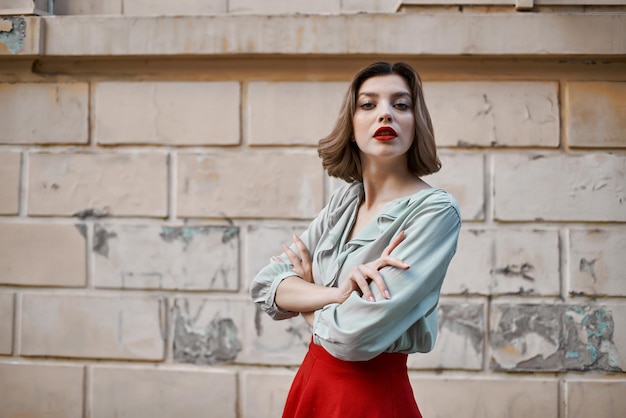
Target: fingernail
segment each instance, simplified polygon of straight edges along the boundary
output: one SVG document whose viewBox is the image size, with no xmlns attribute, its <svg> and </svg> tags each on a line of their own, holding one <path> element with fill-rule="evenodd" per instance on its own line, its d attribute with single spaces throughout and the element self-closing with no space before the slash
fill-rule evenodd
<svg viewBox="0 0 626 418">
<path fill-rule="evenodd" d="M 369 298 L 368 298 L 370 302 L 375 302 L 375 300 L 373 296 L 369 296 Z"/>
<path fill-rule="evenodd" d="M 384 295 L 386 299 L 390 299 L 390 295 L 387 289 L 386 291 L 385 289 L 384 294 Z"/>
</svg>

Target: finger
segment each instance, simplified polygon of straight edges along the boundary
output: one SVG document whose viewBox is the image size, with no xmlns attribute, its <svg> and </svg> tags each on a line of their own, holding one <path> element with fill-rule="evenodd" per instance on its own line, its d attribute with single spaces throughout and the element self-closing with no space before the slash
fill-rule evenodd
<svg viewBox="0 0 626 418">
<path fill-rule="evenodd" d="M 386 266 L 390 266 L 397 267 L 403 269 L 407 269 L 411 266 L 405 262 L 404 261 L 394 257 L 388 256 L 384 256 L 379 259 L 378 268 L 379 269 Z"/>
<path fill-rule="evenodd" d="M 376 301 L 369 287 L 369 284 L 366 278 L 359 269 L 358 267 L 352 270 L 352 276 L 355 282 L 359 288 L 362 294 L 365 299 L 371 302 Z"/>
<path fill-rule="evenodd" d="M 306 267 L 310 265 L 310 257 L 308 251 L 306 247 L 299 237 L 295 234 L 292 235 L 295 244 L 300 254 L 301 259 L 302 263 L 303 266 Z"/>
<path fill-rule="evenodd" d="M 405 232 L 401 231 L 397 236 L 393 238 L 388 246 L 383 250 L 382 255 L 390 255 L 393 250 L 404 240 L 405 236 Z"/>
<path fill-rule="evenodd" d="M 282 260 L 277 256 L 273 256 L 271 259 L 276 262 L 282 262 Z"/>
<path fill-rule="evenodd" d="M 285 253 L 288 257 L 290 261 L 293 266 L 298 268 L 301 267 L 301 261 L 300 259 L 291 248 L 283 244 L 282 248 Z"/>
<path fill-rule="evenodd" d="M 363 274 L 374 282 L 378 288 L 380 292 L 386 299 L 390 299 L 390 295 L 383 277 L 379 272 L 379 271 L 367 265 L 360 265 L 359 268 Z M 369 284 L 368 287 L 369 290 Z"/>
</svg>

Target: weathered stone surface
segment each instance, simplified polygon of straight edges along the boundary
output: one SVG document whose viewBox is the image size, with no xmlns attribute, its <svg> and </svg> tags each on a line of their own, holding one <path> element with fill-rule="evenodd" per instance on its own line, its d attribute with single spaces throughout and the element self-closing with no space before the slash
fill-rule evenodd
<svg viewBox="0 0 626 418">
<path fill-rule="evenodd" d="M 237 375 L 235 371 L 220 370 L 212 368 L 189 370 L 150 367 L 132 368 L 120 366 L 95 366 L 93 372 L 91 416 L 95 418 L 124 417 L 152 417 L 156 418 L 209 416 L 214 417 L 235 418 L 237 414 Z"/>
<path fill-rule="evenodd" d="M 13 331 L 14 309 L 15 294 L 8 292 L 0 292 L 0 354 L 10 355 L 13 351 Z"/>
<path fill-rule="evenodd" d="M 253 364 L 286 365 L 297 366 L 301 364 L 311 339 L 311 333 L 309 327 L 302 317 L 296 317 L 285 320 L 275 321 L 253 303 L 245 304 L 243 334 L 244 341 L 242 353 L 237 358 L 238 362 Z"/>
<path fill-rule="evenodd" d="M 342 0 L 341 3 L 342 12 L 346 12 L 350 13 L 359 12 L 375 13 L 379 12 L 386 13 L 392 13 L 397 11 L 401 4 L 401 1 L 397 0 Z"/>
<path fill-rule="evenodd" d="M 565 120 L 568 142 L 572 147 L 607 147 L 622 148 L 626 147 L 626 86 L 626 82 L 566 82 L 565 87 Z"/>
<path fill-rule="evenodd" d="M 313 2 L 305 0 L 293 0 L 289 1 L 279 0 L 266 0 L 262 2 L 251 0 L 229 0 L 228 11 L 232 13 L 267 14 L 270 15 L 279 14 L 310 13 L 340 13 L 340 0 L 320 0 Z"/>
<path fill-rule="evenodd" d="M 105 81 L 94 83 L 94 100 L 95 116 L 94 137 L 98 143 L 109 144 L 126 144 L 130 143 L 143 144 L 183 145 L 234 145 L 239 143 L 239 117 L 240 95 L 238 82 L 164 81 L 153 82 L 149 81 L 130 82 Z"/>
<path fill-rule="evenodd" d="M 623 228 L 607 229 L 570 230 L 570 251 L 569 260 L 570 284 L 569 289 L 571 294 L 605 295 L 616 296 L 626 296 L 626 273 L 624 269 L 624 254 L 626 254 L 626 232 Z"/>
<path fill-rule="evenodd" d="M 75 287 L 84 286 L 86 282 L 86 226 L 82 224 L 73 225 L 22 223 L 0 223 L 0 283 L 27 286 L 62 286 Z"/>
<path fill-rule="evenodd" d="M 43 216 L 49 215 L 86 217 L 117 216 L 135 216 L 164 217 L 167 213 L 167 155 L 160 153 L 149 154 L 143 153 L 70 154 L 34 153 L 30 156 L 28 210 L 30 215 Z"/>
<path fill-rule="evenodd" d="M 162 360 L 164 356 L 165 342 L 164 322 L 166 313 L 165 300 L 156 297 L 67 295 L 55 294 L 24 294 L 22 304 L 22 313 L 21 354 L 28 356 L 48 356 L 139 360 Z"/>
<path fill-rule="evenodd" d="M 443 152 L 439 154 L 442 164 L 442 169 L 437 173 L 424 177 L 425 181 L 434 187 L 439 187 L 447 191 L 457 199 L 461 210 L 461 215 L 463 220 L 483 220 L 485 216 L 484 167 L 484 159 L 483 155 L 457 152 L 453 153 L 447 152 Z"/>
<path fill-rule="evenodd" d="M 250 217 L 311 219 L 321 210 L 323 201 L 323 179 L 320 159 L 312 152 L 292 152 L 272 153 L 260 152 L 249 154 L 180 154 L 178 161 L 178 215 L 184 217 L 225 217 L 229 218 Z"/>
<path fill-rule="evenodd" d="M 293 242 L 292 234 L 300 235 L 306 230 L 306 226 L 286 225 L 269 225 L 261 224 L 259 225 L 249 225 L 246 230 L 246 256 L 245 263 L 248 277 L 244 279 L 244 287 L 247 289 L 253 277 L 264 267 L 270 263 L 271 257 L 280 255 L 282 252 L 281 245 L 291 245 Z"/>
<path fill-rule="evenodd" d="M 167 226 L 96 224 L 94 228 L 94 250 L 95 283 L 97 287 L 192 290 L 215 290 L 236 291 L 239 287 L 239 239 L 237 227 L 203 226 Z"/>
<path fill-rule="evenodd" d="M 253 145 L 317 145 L 318 141 L 330 133 L 338 117 L 347 84 L 338 82 L 251 82 L 248 86 L 246 106 L 248 124 L 247 128 L 248 136 L 248 142 Z"/>
<path fill-rule="evenodd" d="M 516 81 L 496 82 L 431 82 L 424 85 L 426 99 L 436 131 L 438 145 L 448 146 L 471 147 L 477 146 L 484 147 L 520 146 L 527 147 L 556 147 L 559 143 L 559 112 L 557 92 L 558 85 L 554 82 L 520 82 Z"/>
<path fill-rule="evenodd" d="M 6 363 L 0 363 L 0 403 L 3 417 L 24 417 L 79 418 L 83 417 L 83 387 L 84 371 L 82 366 L 20 364 L 16 362 Z"/>
<path fill-rule="evenodd" d="M 274 321 L 254 304 L 249 302 L 245 307 L 244 334 L 245 342 L 238 361 L 247 363 L 281 365 L 299 365 L 304 357 L 311 338 L 309 327 L 301 317 L 297 317 L 281 321 Z M 247 229 L 246 263 L 248 274 L 243 286 L 247 290 L 253 277 L 270 261 L 271 257 L 282 253 L 281 244 L 291 245 L 293 233 L 300 234 L 304 231 L 305 227 L 268 225 L 250 225 Z"/>
<path fill-rule="evenodd" d="M 205 364 L 225 363 L 235 361 L 242 348 L 241 337 L 241 329 L 244 325 L 242 316 L 244 309 L 244 302 L 224 300 L 203 300 L 188 298 L 177 298 L 172 309 L 173 343 L 173 360 L 178 363 Z"/>
<path fill-rule="evenodd" d="M 43 45 L 42 32 L 43 32 L 41 19 L 35 17 L 21 16 L 4 16 L 0 18 L 0 55 L 15 56 L 23 57 L 30 56 L 36 56 L 40 54 Z M 8 9 L 13 9 L 9 13 L 17 15 L 21 15 L 35 12 L 35 8 L 32 1 L 30 7 L 25 8 L 14 4 L 16 0 L 3 0 L 11 2 Z M 7 10 L 8 7 L 0 5 L 0 9 Z"/>
<path fill-rule="evenodd" d="M 398 55 L 410 56 L 491 55 L 527 56 L 618 55 L 626 53 L 626 45 L 619 42 L 606 42 L 607 38 L 618 40 L 626 38 L 626 17 L 620 14 L 562 13 L 536 13 L 530 14 L 508 13 L 406 13 L 373 15 L 365 14 L 322 15 L 306 14 L 267 17 L 262 15 L 149 17 L 135 18 L 130 26 L 124 17 L 74 16 L 62 19 L 45 18 L 46 34 L 44 56 L 143 56 L 259 54 L 335 55 L 360 54 L 393 56 Z M 229 3 L 229 12 L 252 12 L 251 6 L 267 9 L 273 2 L 241 0 L 246 3 Z M 293 8 L 298 12 L 324 7 L 324 3 L 300 0 L 280 6 Z M 207 28 L 211 28 L 211 36 L 207 36 Z"/>
<path fill-rule="evenodd" d="M 568 380 L 566 383 L 566 395 L 567 413 L 566 418 L 585 418 L 589 417 L 616 418 L 621 417 L 626 409 L 626 381 L 622 380 L 612 381 L 588 380 Z"/>
<path fill-rule="evenodd" d="M 530 379 L 518 380 L 487 378 L 421 378 L 414 376 L 411 380 L 416 400 L 423 416 L 441 418 L 458 418 L 460 411 L 467 416 L 486 418 L 499 418 L 558 417 L 559 394 L 558 381 L 554 379 Z"/>
<path fill-rule="evenodd" d="M 0 143 L 7 144 L 50 144 L 54 143 L 69 144 L 83 144 L 88 142 L 88 83 L 76 82 L 74 83 L 0 83 L 0 103 L 11 104 L 4 107 L 0 115 Z"/>
<path fill-rule="evenodd" d="M 439 304 L 439 335 L 434 350 L 429 353 L 417 353 L 410 355 L 407 364 L 409 368 L 482 370 L 483 361 L 485 322 L 485 306 L 481 303 L 456 303 L 447 302 Z"/>
<path fill-rule="evenodd" d="M 228 12 L 228 0 L 178 0 L 174 2 L 167 0 L 123 0 L 123 11 L 124 15 L 141 16 L 172 16 L 191 15 L 216 14 L 222 14 Z"/>
<path fill-rule="evenodd" d="M 106 0 L 94 1 L 74 0 L 55 0 L 54 7 L 54 14 L 56 15 L 122 15 L 122 0 Z"/>
<path fill-rule="evenodd" d="M 17 152 L 0 152 L 0 214 L 5 215 L 14 215 L 18 213 L 19 207 L 19 190 L 21 158 L 21 154 Z"/>
<path fill-rule="evenodd" d="M 272 370 L 267 369 L 260 371 L 247 371 L 242 373 L 241 384 L 241 394 L 244 407 L 243 412 L 243 417 L 268 418 L 273 418 L 281 416 L 287 395 L 295 374 L 293 371 L 281 370 Z"/>
<path fill-rule="evenodd" d="M 538 230 L 482 229 L 474 227 L 462 228 L 459 240 L 457 251 L 450 265 L 442 290 L 443 294 L 489 294 L 558 295 L 560 291 L 559 274 L 559 239 L 557 230 Z"/>
<path fill-rule="evenodd" d="M 550 154 L 499 154 L 495 156 L 494 188 L 495 192 L 495 216 L 498 221 L 528 221 L 539 220 L 570 221 L 626 221 L 626 190 L 623 186 L 626 169 L 626 157 L 621 155 L 595 153 L 582 155 Z"/>
<path fill-rule="evenodd" d="M 503 305 L 497 304 L 492 306 L 490 340 L 492 352 L 491 367 L 496 370 L 533 371 L 599 370 L 615 372 L 623 371 L 626 363 L 623 359 L 626 348 L 626 333 L 616 332 L 626 319 L 626 309 L 620 306 L 546 305 Z"/>
</svg>

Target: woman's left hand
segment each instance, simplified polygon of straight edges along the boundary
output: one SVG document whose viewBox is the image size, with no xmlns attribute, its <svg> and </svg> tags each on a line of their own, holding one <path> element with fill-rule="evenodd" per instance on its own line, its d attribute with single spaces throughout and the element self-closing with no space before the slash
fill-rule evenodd
<svg viewBox="0 0 626 418">
<path fill-rule="evenodd" d="M 289 247 L 283 244 L 282 249 L 288 257 L 292 266 L 292 269 L 296 274 L 309 283 L 313 283 L 312 265 L 308 251 L 305 245 L 297 235 L 293 234 L 292 237 L 297 249 L 300 254 L 297 254 Z M 273 261 L 282 261 L 277 257 L 273 257 Z"/>
</svg>

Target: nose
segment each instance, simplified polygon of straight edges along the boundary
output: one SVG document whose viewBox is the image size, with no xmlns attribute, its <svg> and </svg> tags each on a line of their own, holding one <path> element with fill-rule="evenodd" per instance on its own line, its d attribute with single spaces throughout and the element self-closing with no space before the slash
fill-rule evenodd
<svg viewBox="0 0 626 418">
<path fill-rule="evenodd" d="M 380 113 L 377 120 L 380 122 L 384 122 L 388 123 L 392 121 L 392 116 L 389 104 L 385 106 L 381 105 L 380 107 L 379 105 Z"/>
</svg>

